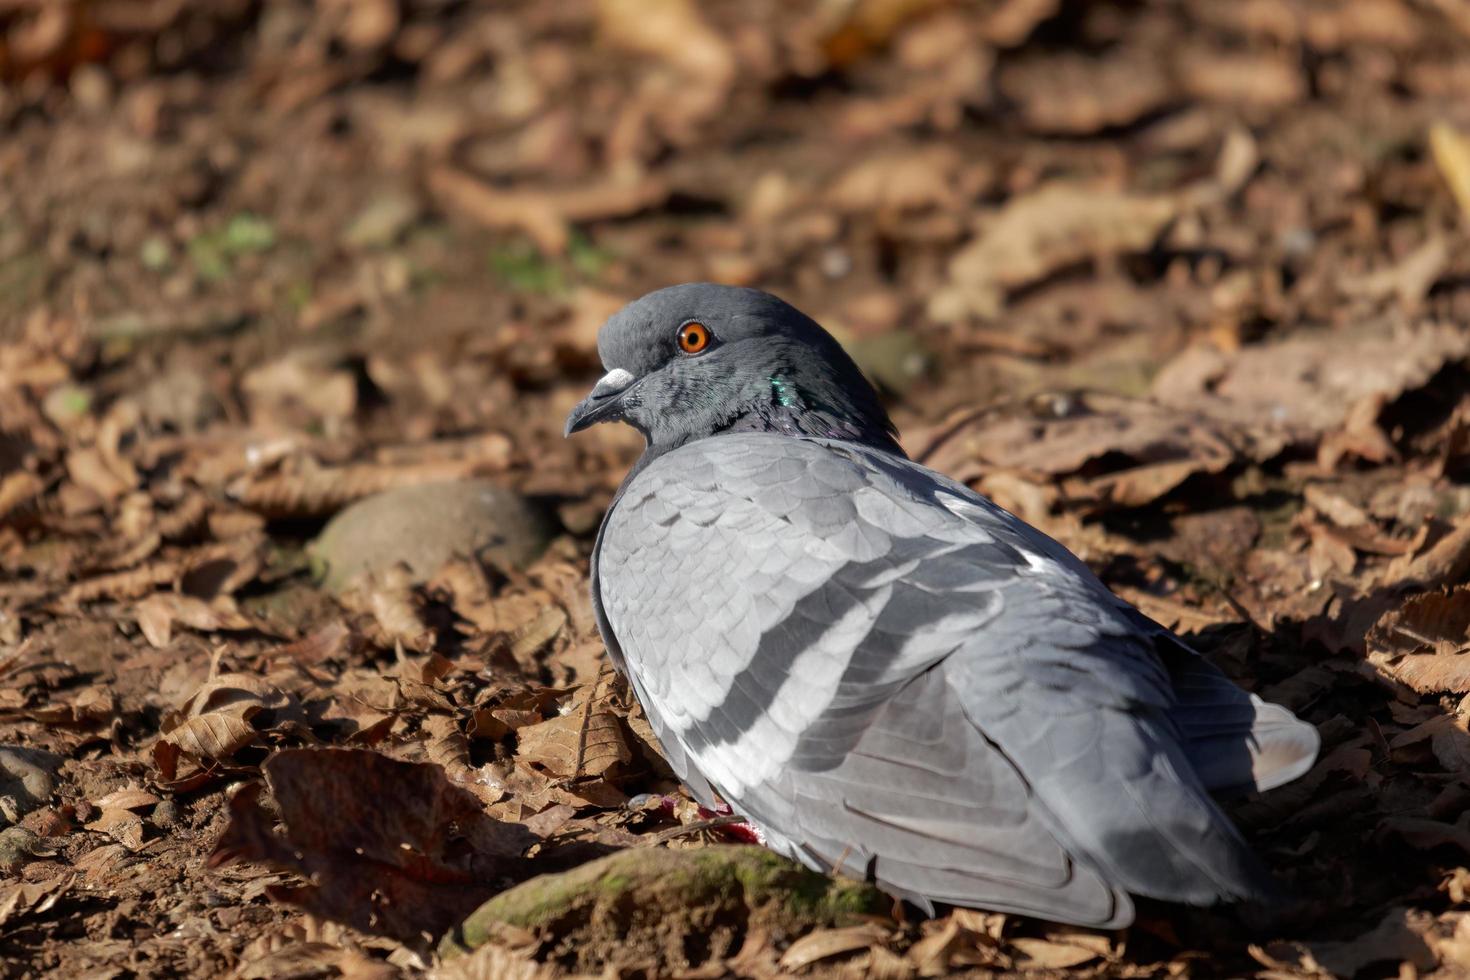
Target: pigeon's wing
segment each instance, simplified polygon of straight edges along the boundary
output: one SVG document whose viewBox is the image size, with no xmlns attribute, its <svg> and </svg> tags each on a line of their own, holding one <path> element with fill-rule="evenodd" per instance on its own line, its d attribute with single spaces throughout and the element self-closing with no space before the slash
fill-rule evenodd
<svg viewBox="0 0 1470 980">
<path fill-rule="evenodd" d="M 1132 918 L 1126 891 L 1189 902 L 1258 894 L 1266 887 L 1246 847 L 1208 797 L 1184 747 L 1188 740 L 1170 714 L 1177 705 L 1170 674 L 1131 612 L 1062 547 L 965 488 L 906 460 L 844 444 L 749 433 L 702 440 L 660 457 L 629 481 L 609 517 L 597 551 L 598 600 L 641 700 L 680 774 L 698 786 L 703 779 L 770 833 L 776 844 L 818 866 L 866 869 L 885 885 L 914 897 L 1001 908 L 1096 925 L 1117 925 Z"/>
</svg>

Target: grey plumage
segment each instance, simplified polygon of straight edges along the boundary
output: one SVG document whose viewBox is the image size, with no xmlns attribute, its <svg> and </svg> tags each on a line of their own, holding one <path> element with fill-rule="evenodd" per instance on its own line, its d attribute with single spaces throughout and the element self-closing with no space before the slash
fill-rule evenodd
<svg viewBox="0 0 1470 980">
<path fill-rule="evenodd" d="M 811 321 L 764 293 L 699 284 L 652 293 L 612 318 L 599 340 L 612 383 L 574 412 L 567 429 L 617 417 L 635 424 L 650 442 L 605 518 L 593 557 L 593 597 L 608 650 L 631 681 L 679 777 L 707 804 L 718 795 L 763 829 L 773 847 L 819 868 L 864 875 L 927 908 L 939 902 L 1012 911 L 1091 926 L 1121 926 L 1132 919 L 1131 894 L 1194 903 L 1269 896 L 1272 882 L 1209 794 L 1211 790 L 1272 787 L 1302 774 L 1316 758 L 1317 733 L 1288 713 L 1242 691 L 1168 632 L 1113 595 L 1062 546 L 967 488 L 904 458 L 874 393 L 836 344 Z M 696 318 L 715 338 L 710 349 L 689 356 L 672 344 L 676 330 Z"/>
</svg>

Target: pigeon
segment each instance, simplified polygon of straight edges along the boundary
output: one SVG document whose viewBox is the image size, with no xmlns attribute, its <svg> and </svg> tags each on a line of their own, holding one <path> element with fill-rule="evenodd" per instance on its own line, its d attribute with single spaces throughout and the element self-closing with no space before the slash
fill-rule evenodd
<svg viewBox="0 0 1470 980">
<path fill-rule="evenodd" d="M 819 870 L 863 877 L 932 915 L 937 904 L 988 909 L 1088 927 L 1117 928 L 1132 922 L 1136 897 L 1196 905 L 1271 901 L 1282 892 L 1212 795 L 1267 790 L 1303 775 L 1315 762 L 1320 742 L 1314 727 L 1237 686 L 1176 636 L 1112 593 L 1068 549 L 968 487 L 907 458 L 875 390 L 832 335 L 794 307 L 762 290 L 693 282 L 652 292 L 615 313 L 599 331 L 598 350 L 606 372 L 566 420 L 567 436 L 600 422 L 623 421 L 642 433 L 647 447 L 620 486 L 594 541 L 591 584 L 596 619 L 610 656 L 632 685 L 673 771 L 704 806 L 725 804 L 763 834 L 768 847 Z"/>
</svg>

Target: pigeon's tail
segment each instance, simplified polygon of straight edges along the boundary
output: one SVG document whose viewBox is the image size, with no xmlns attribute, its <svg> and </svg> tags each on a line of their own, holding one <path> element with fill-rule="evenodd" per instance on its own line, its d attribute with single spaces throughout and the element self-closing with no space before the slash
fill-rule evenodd
<svg viewBox="0 0 1470 980">
<path fill-rule="evenodd" d="M 1108 758 L 1148 761 L 1132 772 L 1101 772 L 1084 764 L 1062 765 L 1038 781 L 1037 790 L 1066 833 L 1107 878 L 1135 895 L 1199 905 L 1238 900 L 1269 902 L 1280 896 L 1279 888 L 1244 839 L 1208 794 L 1168 718 L 1149 709 L 1136 714 L 1106 716 L 1100 729 L 1092 732 Z M 1057 754 L 1081 761 L 1093 756 L 1077 747 Z"/>
<path fill-rule="evenodd" d="M 1169 664 L 1178 703 L 1170 713 L 1186 740 L 1185 748 L 1193 768 L 1207 787 L 1214 792 L 1243 791 L 1265 791 L 1285 784 L 1305 774 L 1315 762 L 1321 742 L 1317 730 L 1280 705 L 1270 704 L 1238 687 L 1213 666 L 1193 654 Z"/>
</svg>

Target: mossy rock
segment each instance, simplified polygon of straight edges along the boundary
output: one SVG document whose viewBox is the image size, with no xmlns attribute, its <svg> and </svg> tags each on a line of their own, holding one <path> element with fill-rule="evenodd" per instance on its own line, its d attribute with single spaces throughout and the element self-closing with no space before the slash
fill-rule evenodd
<svg viewBox="0 0 1470 980">
<path fill-rule="evenodd" d="M 569 969 L 596 973 L 610 964 L 658 962 L 661 969 L 685 969 L 736 952 L 747 933 L 759 927 L 777 941 L 793 938 L 816 927 L 850 923 L 860 915 L 884 911 L 889 905 L 880 892 L 865 883 L 820 875 L 758 846 L 722 845 L 690 850 L 628 849 L 593 861 L 566 872 L 541 876 L 504 892 L 482 905 L 441 946 L 441 954 L 448 957 L 518 931 L 529 931 L 541 940 L 547 958 Z"/>
</svg>

